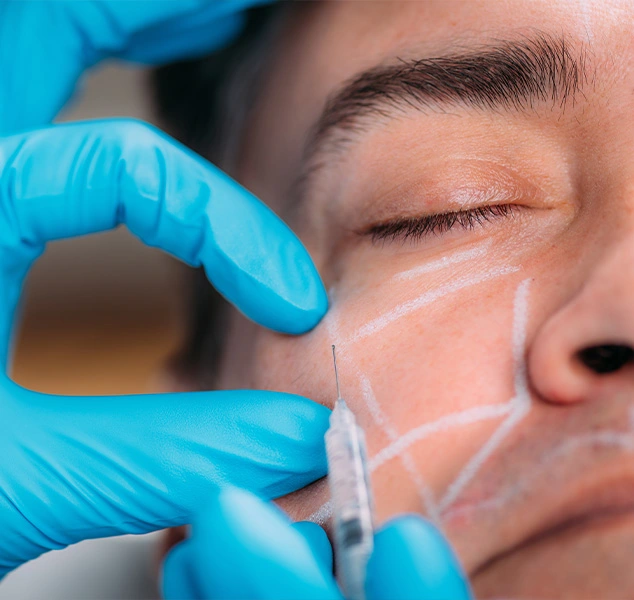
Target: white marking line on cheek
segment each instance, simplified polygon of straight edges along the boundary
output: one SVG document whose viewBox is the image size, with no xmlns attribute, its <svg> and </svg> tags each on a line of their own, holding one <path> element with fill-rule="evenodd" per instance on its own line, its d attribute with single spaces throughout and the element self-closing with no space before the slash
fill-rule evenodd
<svg viewBox="0 0 634 600">
<path fill-rule="evenodd" d="M 620 448 L 628 452 L 634 452 L 634 431 L 622 432 L 609 430 L 583 434 L 567 439 L 554 448 L 551 452 L 541 457 L 539 465 L 528 474 L 522 475 L 520 485 L 511 486 L 503 493 L 486 499 L 476 503 L 449 510 L 443 515 L 444 521 L 483 510 L 492 510 L 501 508 L 515 497 L 523 493 L 532 486 L 532 482 L 542 475 L 544 471 L 550 469 L 550 465 L 564 455 L 568 455 L 584 447 L 613 447 Z"/>
<path fill-rule="evenodd" d="M 420 439 L 439 431 L 485 419 L 498 417 L 507 413 L 512 405 L 512 401 L 503 405 L 493 405 L 477 407 L 460 413 L 444 417 L 434 422 L 422 425 L 391 444 L 376 455 L 370 462 L 369 467 L 371 472 Z M 409 302 L 397 307 L 385 315 L 371 321 L 364 326 L 350 339 L 344 341 L 355 341 L 361 337 L 375 333 L 400 317 L 429 303 L 441 298 L 447 294 L 493 278 L 518 271 L 519 267 L 509 267 L 490 270 L 473 276 L 459 279 L 446 286 L 428 292 Z M 332 507 L 329 500 L 307 518 L 316 522 L 326 522 L 332 515 Z M 344 342 L 339 338 L 338 324 L 335 317 L 330 316 L 330 320 L 326 321 L 326 327 L 331 340 L 338 345 L 343 346 Z M 408 474 L 412 475 L 410 469 L 406 467 Z M 410 468 L 414 466 L 410 463 Z"/>
<path fill-rule="evenodd" d="M 362 395 L 372 418 L 390 440 L 398 439 L 398 432 L 382 410 L 375 396 L 369 379 L 354 368 L 355 374 L 361 385 Z M 418 492 L 419 496 L 429 518 L 440 525 L 440 518 L 430 489 L 420 475 L 411 456 L 405 453 L 401 458 L 403 464 Z M 332 505 L 330 499 L 307 518 L 312 521 L 323 525 L 332 515 Z M 337 319 L 331 312 L 325 325 L 330 341 L 336 345 L 340 343 Z M 343 354 L 340 358 L 346 365 L 350 363 L 347 354 Z"/>
<path fill-rule="evenodd" d="M 397 280 L 412 279 L 424 274 L 442 269 L 449 266 L 457 264 L 486 255 L 493 240 L 487 240 L 486 242 L 472 249 L 443 257 L 440 259 L 411 269 L 397 274 L 392 278 Z"/>
<path fill-rule="evenodd" d="M 433 522 L 440 523 L 439 515 L 436 506 L 431 490 L 417 469 L 414 461 L 412 457 L 407 451 L 403 451 L 400 455 L 401 462 L 414 483 L 421 501 L 426 513 Z M 369 411 L 376 424 L 382 429 L 391 442 L 398 440 L 398 432 L 380 406 L 373 391 L 370 381 L 364 376 L 360 375 L 363 396 Z"/>
<path fill-rule="evenodd" d="M 431 290 L 407 302 L 400 304 L 393 309 L 370 321 L 358 329 L 346 342 L 353 343 L 379 331 L 404 316 L 442 298 L 447 295 L 468 287 L 505 275 L 518 271 L 520 267 L 506 266 L 459 278 L 446 285 Z"/>
<path fill-rule="evenodd" d="M 526 338 L 526 330 L 528 307 L 528 292 L 530 279 L 526 279 L 519 284 L 515 294 L 512 345 L 515 366 L 514 371 L 515 396 L 509 402 L 511 412 L 474 456 L 469 461 L 448 488 L 446 493 L 439 504 L 440 512 L 444 514 L 468 484 L 475 476 L 482 466 L 510 432 L 530 411 L 531 403 L 526 378 L 526 367 L 524 357 Z"/>
<path fill-rule="evenodd" d="M 373 471 L 394 458 L 414 444 L 434 434 L 481 421 L 499 418 L 506 415 L 512 410 L 508 401 L 504 403 L 480 406 L 444 416 L 432 422 L 425 423 L 401 436 L 398 440 L 384 448 L 374 456 L 370 462 L 370 470 Z"/>
<path fill-rule="evenodd" d="M 319 508 L 306 518 L 307 521 L 313 522 L 323 527 L 332 516 L 333 512 L 332 502 L 333 501 L 329 500 L 319 507 Z"/>
</svg>

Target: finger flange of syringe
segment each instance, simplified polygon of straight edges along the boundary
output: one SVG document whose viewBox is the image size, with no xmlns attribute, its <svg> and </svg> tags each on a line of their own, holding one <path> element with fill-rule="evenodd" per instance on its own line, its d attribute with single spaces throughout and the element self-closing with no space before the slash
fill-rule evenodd
<svg viewBox="0 0 634 600">
<path fill-rule="evenodd" d="M 333 509 L 333 531 L 337 576 L 347 600 L 364 600 L 367 563 L 373 549 L 373 504 L 367 464 L 365 437 L 363 430 L 357 425 L 355 417 L 343 399 L 338 398 L 330 418 L 330 427 L 325 436 L 328 465 L 328 477 Z"/>
</svg>

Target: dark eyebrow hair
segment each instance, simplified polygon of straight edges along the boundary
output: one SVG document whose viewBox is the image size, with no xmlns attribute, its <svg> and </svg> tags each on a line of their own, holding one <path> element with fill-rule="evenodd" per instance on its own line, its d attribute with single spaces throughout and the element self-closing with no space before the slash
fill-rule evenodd
<svg viewBox="0 0 634 600">
<path fill-rule="evenodd" d="M 333 153 L 360 132 L 369 117 L 389 117 L 395 110 L 437 108 L 456 106 L 487 111 L 535 111 L 538 105 L 546 104 L 563 111 L 569 101 L 573 102 L 588 80 L 586 50 L 584 46 L 575 47 L 565 36 L 556 37 L 541 33 L 511 41 L 497 41 L 485 46 L 458 51 L 443 56 L 408 60 L 397 60 L 394 64 L 382 65 L 370 69 L 354 77 L 328 100 L 318 120 L 309 135 L 304 154 L 304 169 L 292 188 L 292 197 L 297 198 L 313 173 L 327 162 L 314 160 L 317 155 Z"/>
</svg>

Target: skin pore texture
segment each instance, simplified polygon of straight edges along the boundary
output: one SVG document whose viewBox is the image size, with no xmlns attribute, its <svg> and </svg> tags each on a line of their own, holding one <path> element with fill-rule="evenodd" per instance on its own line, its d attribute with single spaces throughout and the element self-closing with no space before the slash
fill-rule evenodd
<svg viewBox="0 0 634 600">
<path fill-rule="evenodd" d="M 291 8 L 280 33 L 273 64 L 250 124 L 237 178 L 280 214 L 305 242 L 329 290 L 331 309 L 313 332 L 297 338 L 265 331 L 233 311 L 220 376 L 220 388 L 261 388 L 301 394 L 332 407 L 336 396 L 330 344 L 336 344 L 342 394 L 366 431 L 378 523 L 403 512 L 419 512 L 434 520 L 448 537 L 481 598 L 620 598 L 634 596 L 634 374 L 631 363 L 609 374 L 597 374 L 577 358 L 581 349 L 604 344 L 634 345 L 634 10 L 625 2 L 502 1 L 468 2 L 370 2 L 308 3 Z M 358 118 L 340 114 L 317 126 L 324 105 L 363 70 L 424 59 L 463 56 L 515 43 L 543 59 L 549 79 L 529 100 L 474 103 L 432 90 L 436 97 L 393 102 Z M 311 518 L 328 524 L 328 486 L 324 480 L 279 501 L 294 519 Z M 420 218 L 494 205 L 512 207 L 508 212 L 490 212 L 475 221 L 421 232 Z M 371 85 L 355 107 L 373 100 Z M 402 224 L 419 219 L 418 235 Z M 544 56 L 544 44 L 557 49 Z"/>
</svg>

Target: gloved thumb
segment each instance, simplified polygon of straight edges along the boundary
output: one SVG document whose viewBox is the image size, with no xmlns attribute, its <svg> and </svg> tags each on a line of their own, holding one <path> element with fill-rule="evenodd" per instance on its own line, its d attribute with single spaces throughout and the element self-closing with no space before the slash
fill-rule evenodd
<svg viewBox="0 0 634 600">
<path fill-rule="evenodd" d="M 409 515 L 393 519 L 375 535 L 375 547 L 368 565 L 368 576 L 366 587 L 368 600 L 467 600 L 472 598 L 467 580 L 450 546 L 441 533 L 434 525 L 422 518 L 414 515 Z"/>
</svg>

